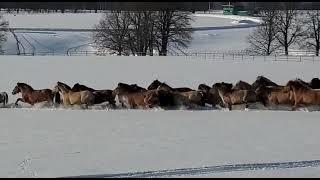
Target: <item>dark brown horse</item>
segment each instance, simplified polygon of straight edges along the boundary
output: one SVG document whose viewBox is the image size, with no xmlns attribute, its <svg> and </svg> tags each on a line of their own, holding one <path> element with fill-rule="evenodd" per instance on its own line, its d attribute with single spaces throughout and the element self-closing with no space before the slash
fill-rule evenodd
<svg viewBox="0 0 320 180">
<path fill-rule="evenodd" d="M 297 80 L 290 80 L 286 85 L 293 93 L 294 105 L 292 106 L 292 110 L 294 110 L 300 106 L 301 106 L 320 105 L 320 90 L 316 89 L 312 89 L 311 87 L 307 86 L 303 83 Z"/>
<path fill-rule="evenodd" d="M 318 78 L 313 78 L 310 82 L 309 84 L 312 89 L 320 89 L 320 79 Z"/>
<path fill-rule="evenodd" d="M 273 82 L 269 79 L 263 76 L 258 76 L 256 79 L 256 80 L 252 85 L 253 90 L 256 90 L 258 87 L 263 86 L 279 86 L 277 83 Z"/>
<path fill-rule="evenodd" d="M 178 92 L 185 92 L 194 90 L 187 87 L 173 88 L 169 86 L 163 82 L 160 82 L 160 81 L 156 79 L 157 80 L 155 80 L 149 85 L 147 89 L 149 90 L 153 90 L 157 89 L 160 85 L 164 85 L 165 87 L 165 85 L 169 88 L 170 88 L 171 91 Z"/>
<path fill-rule="evenodd" d="M 51 89 L 47 89 L 35 90 L 29 85 L 25 83 L 20 83 L 18 82 L 12 92 L 13 95 L 20 93 L 22 94 L 22 98 L 18 98 L 15 103 L 17 106 L 19 101 L 33 105 L 37 103 L 43 102 L 47 101 L 46 102 L 52 103 L 53 101 L 54 95 L 52 90 Z"/>
<path fill-rule="evenodd" d="M 115 106 L 115 96 L 113 96 L 113 90 L 107 90 L 109 89 L 103 90 L 97 90 L 78 83 L 77 83 L 72 87 L 72 91 L 82 91 L 87 90 L 93 92 L 94 96 L 95 94 L 95 99 L 94 104 L 99 104 L 104 102 L 108 102 L 113 106 Z"/>
<path fill-rule="evenodd" d="M 198 91 L 199 91 L 203 92 L 204 96 L 204 99 L 205 103 L 209 104 L 213 107 L 217 106 L 215 105 L 221 105 L 219 106 L 224 107 L 224 105 L 220 96 L 219 97 L 218 89 L 213 84 L 212 88 L 205 84 L 200 84 L 198 87 Z"/>
<path fill-rule="evenodd" d="M 201 91 L 192 90 L 184 91 L 186 90 L 180 91 L 171 87 L 165 83 L 161 83 L 158 87 L 157 90 L 160 91 L 164 91 L 172 93 L 176 105 L 194 106 L 193 105 L 205 106 L 205 97 L 203 92 Z"/>
</svg>

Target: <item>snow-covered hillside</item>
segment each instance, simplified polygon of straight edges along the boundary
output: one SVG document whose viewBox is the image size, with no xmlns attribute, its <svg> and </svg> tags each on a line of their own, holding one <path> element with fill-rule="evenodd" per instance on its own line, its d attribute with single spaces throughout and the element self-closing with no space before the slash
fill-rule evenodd
<svg viewBox="0 0 320 180">
<path fill-rule="evenodd" d="M 167 111 L 158 109 L 150 110 L 81 110 L 42 108 L 37 107 L 29 108 L 2 108 L 0 122 L 0 176 L 5 177 L 52 177 L 109 174 L 152 171 L 181 168 L 200 168 L 206 166 L 217 166 L 253 163 L 279 163 L 279 168 L 237 171 L 212 171 L 207 174 L 185 172 L 178 174 L 184 177 L 196 176 L 203 177 L 275 177 L 280 176 L 319 177 L 318 161 L 320 156 L 319 129 L 319 112 L 256 110 L 243 111 L 205 110 L 177 110 Z M 211 84 L 221 81 L 236 83 L 239 79 L 252 83 L 258 75 L 263 75 L 280 84 L 297 77 L 307 81 L 314 77 L 319 77 L 318 62 L 265 62 L 261 59 L 245 61 L 213 61 L 180 57 L 89 57 L 47 56 L 41 57 L 1 56 L 0 61 L 2 68 L 0 72 L 0 90 L 10 93 L 9 102 L 14 102 L 20 95 L 14 96 L 10 94 L 17 82 L 26 82 L 36 89 L 52 88 L 58 80 L 71 85 L 78 82 L 97 89 L 114 89 L 118 82 L 135 83 L 146 88 L 154 79 L 162 80 L 175 87 L 184 86 L 195 88 L 201 83 Z M 309 161 L 314 163 L 296 166 L 292 169 L 286 169 L 280 166 L 282 162 L 298 162 Z M 171 174 L 163 174 L 164 178 Z"/>
</svg>

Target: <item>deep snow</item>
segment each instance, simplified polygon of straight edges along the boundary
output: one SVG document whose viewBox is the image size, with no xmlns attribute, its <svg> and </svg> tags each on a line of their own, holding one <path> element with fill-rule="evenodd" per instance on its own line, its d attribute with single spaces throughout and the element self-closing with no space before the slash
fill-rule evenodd
<svg viewBox="0 0 320 180">
<path fill-rule="evenodd" d="M 196 168 L 206 166 L 215 166 L 248 163 L 258 163 L 306 161 L 319 160 L 319 112 L 256 110 L 243 111 L 207 110 L 195 111 L 179 110 L 167 111 L 159 109 L 147 110 L 81 110 L 41 108 L 37 107 L 31 108 L 1 108 L 0 145 L 0 176 L 5 177 L 53 177 L 86 175 L 109 174 L 181 168 Z M 12 96 L 11 92 L 18 81 L 28 83 L 36 89 L 47 88 L 52 88 L 57 81 L 65 82 L 71 86 L 77 82 L 99 89 L 105 88 L 113 89 L 118 82 L 135 83 L 145 87 L 157 78 L 175 87 L 184 86 L 195 88 L 201 83 L 211 84 L 221 81 L 236 83 L 239 79 L 252 83 L 258 75 L 263 75 L 278 83 L 283 84 L 289 80 L 298 77 L 308 81 L 313 77 L 318 77 L 318 62 L 302 62 L 226 61 L 214 61 L 198 59 L 188 59 L 184 57 L 85 57 L 47 56 L 41 57 L 1 56 L 0 61 L 2 67 L 0 84 L 1 90 L 10 93 L 9 102 L 14 102 L 20 95 Z M 319 167 L 304 167 L 306 168 L 227 172 L 203 174 L 195 174 L 195 176 L 206 177 L 283 177 L 287 176 L 318 177 Z"/>
</svg>

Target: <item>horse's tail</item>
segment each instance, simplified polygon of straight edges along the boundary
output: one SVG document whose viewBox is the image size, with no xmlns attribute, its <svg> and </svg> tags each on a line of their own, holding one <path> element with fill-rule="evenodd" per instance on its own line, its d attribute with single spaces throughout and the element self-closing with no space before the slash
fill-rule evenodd
<svg viewBox="0 0 320 180">
<path fill-rule="evenodd" d="M 8 104 L 8 95 L 5 91 L 5 104 Z"/>
</svg>

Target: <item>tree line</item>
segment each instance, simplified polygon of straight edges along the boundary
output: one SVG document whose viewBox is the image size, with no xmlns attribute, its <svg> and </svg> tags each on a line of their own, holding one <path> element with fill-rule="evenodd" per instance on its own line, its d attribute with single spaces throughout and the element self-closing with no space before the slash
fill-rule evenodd
<svg viewBox="0 0 320 180">
<path fill-rule="evenodd" d="M 283 51 L 285 55 L 289 55 L 289 48 L 294 47 L 300 49 L 308 49 L 314 51 L 316 56 L 319 56 L 320 44 L 320 10 L 311 10 L 305 11 L 297 10 L 291 3 L 287 3 L 283 5 L 282 10 L 269 8 L 269 10 L 264 10 L 259 12 L 259 16 L 261 17 L 263 24 L 259 26 L 249 35 L 248 40 L 250 46 L 248 51 L 255 54 L 264 55 L 270 55 L 275 53 L 279 51 Z"/>
<path fill-rule="evenodd" d="M 181 47 L 187 47 L 192 38 L 191 22 L 192 20 L 191 13 L 186 11 L 168 10 L 163 10 L 161 11 L 113 11 L 105 13 L 104 17 L 100 20 L 99 24 L 95 26 L 96 31 L 95 31 L 93 36 L 94 40 L 97 45 L 99 52 L 120 55 L 137 55 L 142 56 L 149 55 L 153 55 L 154 51 L 157 51 L 160 56 L 166 56 L 168 52 L 169 48 L 179 49 Z"/>
</svg>

